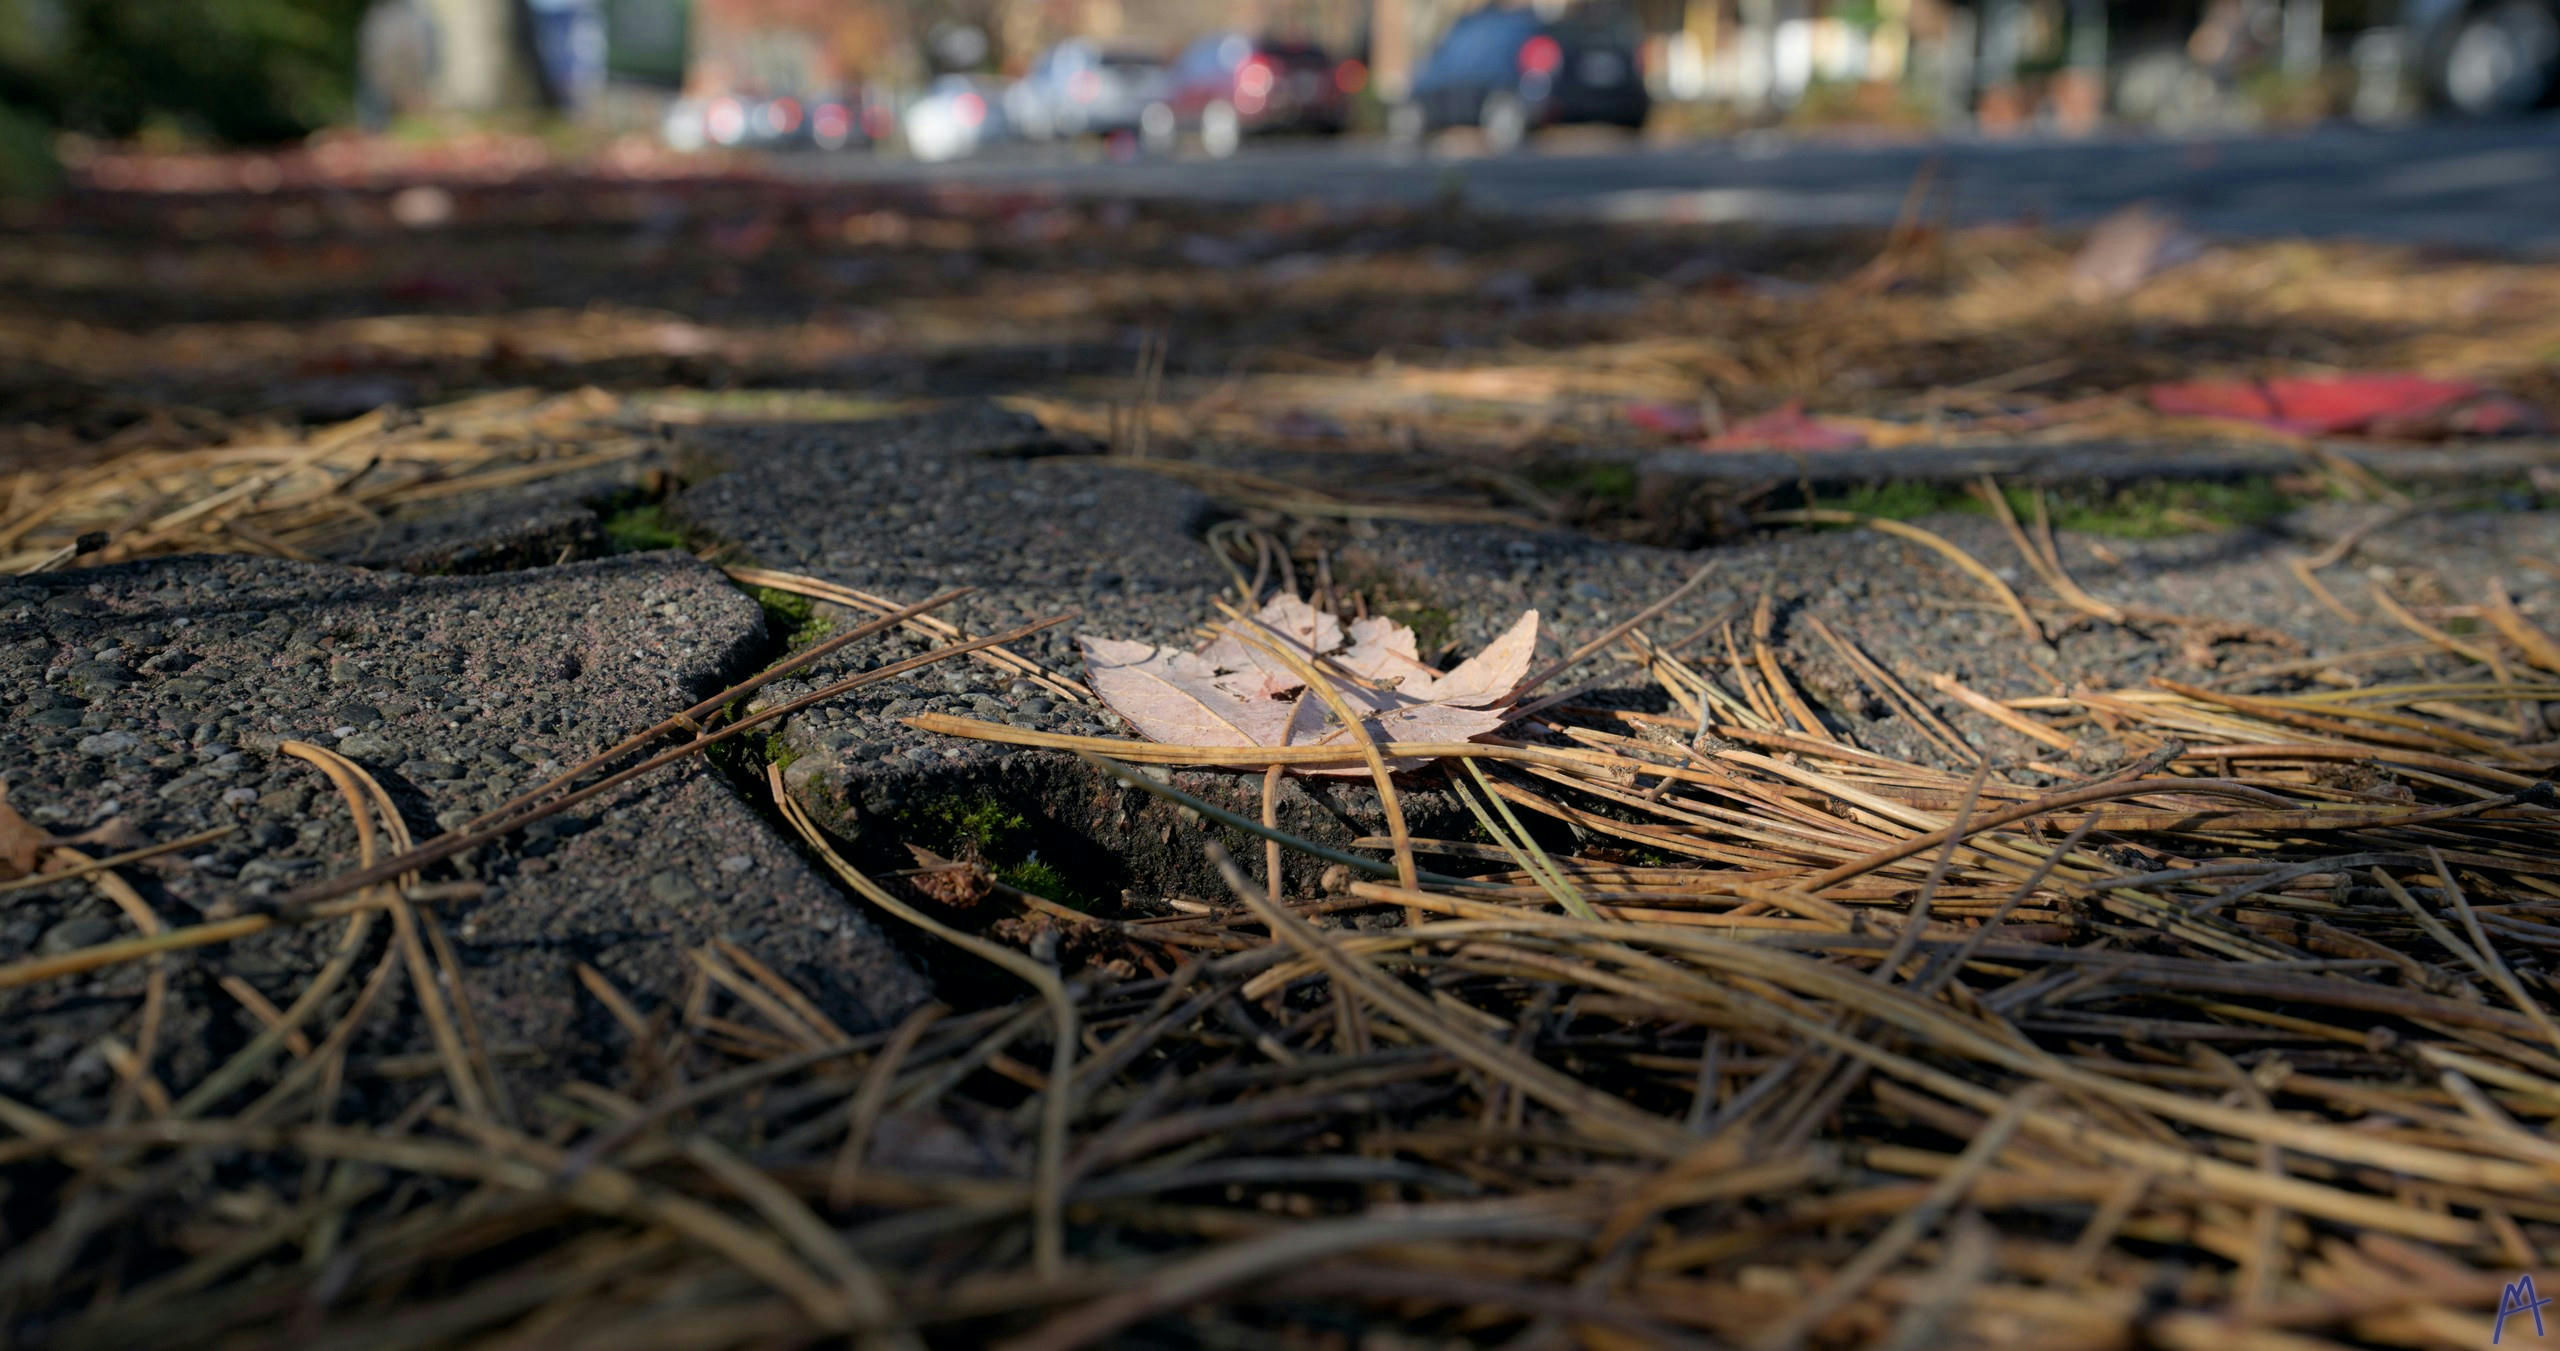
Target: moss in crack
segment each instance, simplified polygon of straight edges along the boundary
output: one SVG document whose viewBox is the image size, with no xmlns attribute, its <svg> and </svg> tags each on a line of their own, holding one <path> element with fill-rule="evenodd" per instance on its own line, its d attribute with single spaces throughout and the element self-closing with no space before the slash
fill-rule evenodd
<svg viewBox="0 0 2560 1351">
<path fill-rule="evenodd" d="M 1533 485 L 1557 497 L 1598 503 L 1629 504 L 1635 499 L 1638 487 L 1637 473 L 1632 465 L 1603 463 L 1582 463 L 1547 466 L 1531 471 Z"/>
<path fill-rule="evenodd" d="M 607 512 L 602 521 L 602 529 L 614 552 L 634 552 L 663 549 L 683 549 L 690 543 L 689 533 L 668 520 L 663 502 L 634 502 L 624 503 Z"/>
<path fill-rule="evenodd" d="M 2155 480 L 2127 484 L 2103 491 L 2063 492 L 2051 500 L 2052 517 L 2057 527 L 2083 533 L 2133 539 L 2159 538 L 2261 525 L 2279 518 L 2295 506 L 2297 499 L 2269 477 L 2252 477 L 2234 480 Z M 2012 491 L 2012 508 L 2031 513 L 2032 503 L 2025 494 Z"/>
<path fill-rule="evenodd" d="M 1926 480 L 1901 480 L 1859 485 L 1843 493 L 1817 496 L 1812 504 L 1817 508 L 1848 511 L 1886 519 L 1900 520 L 1951 512 L 1982 513 L 1984 504 L 1964 485 Z"/>
<path fill-rule="evenodd" d="M 788 745 L 778 728 L 769 725 L 713 745 L 704 754 L 715 767 L 739 785 L 764 782 L 766 765 L 787 769 L 801 754 Z"/>
<path fill-rule="evenodd" d="M 904 805 L 894 816 L 903 833 L 926 847 L 950 856 L 992 861 L 1020 853 L 1016 838 L 1028 828 L 1028 819 L 989 794 L 955 794 Z"/>
<path fill-rule="evenodd" d="M 2151 539 L 2261 525 L 2277 519 L 2298 504 L 2300 496 L 2272 477 L 2254 476 L 2236 479 L 2149 480 L 2123 484 L 2064 484 L 2044 491 L 2047 508 L 2055 527 L 2079 533 L 2130 539 Z M 1988 506 L 1971 487 L 1953 482 L 1905 480 L 1861 485 L 1842 492 L 1816 496 L 1813 506 L 1902 521 L 1937 514 L 1985 515 Z M 2003 492 L 2012 511 L 2023 521 L 2033 517 L 2035 490 L 2009 485 Z"/>
<path fill-rule="evenodd" d="M 902 837 L 940 854 L 980 864 L 1000 884 L 1081 910 L 1092 910 L 1102 905 L 1104 899 L 1076 883 L 1066 871 L 1041 857 L 1037 844 L 1038 828 L 1024 814 L 986 793 L 958 794 L 917 803 L 900 810 L 896 818 Z"/>
<path fill-rule="evenodd" d="M 1034 855 L 994 870 L 995 880 L 1004 885 L 1080 911 L 1093 912 L 1101 907 L 1103 900 L 1077 886 L 1063 871 Z"/>
<path fill-rule="evenodd" d="M 815 602 L 806 596 L 761 586 L 747 586 L 746 590 L 757 602 L 764 613 L 769 632 L 781 638 L 787 649 L 796 651 L 816 643 L 830 634 L 835 626 L 831 621 L 817 613 Z"/>
<path fill-rule="evenodd" d="M 1378 613 L 1411 629 L 1415 635 L 1417 650 L 1427 656 L 1444 651 L 1455 638 L 1456 615 L 1445 607 L 1416 602 L 1382 607 Z"/>
</svg>

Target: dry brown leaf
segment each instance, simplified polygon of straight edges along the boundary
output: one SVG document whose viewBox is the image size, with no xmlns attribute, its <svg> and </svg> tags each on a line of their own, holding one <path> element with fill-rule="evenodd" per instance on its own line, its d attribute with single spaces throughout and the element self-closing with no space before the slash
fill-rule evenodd
<svg viewBox="0 0 2560 1351">
<path fill-rule="evenodd" d="M 44 853 L 56 843 L 51 835 L 28 822 L 9 805 L 4 795 L 0 795 L 0 880 L 9 880 L 30 875 L 35 871 Z"/>
<path fill-rule="evenodd" d="M 30 876 L 41 869 L 43 857 L 52 849 L 65 846 L 101 845 L 120 851 L 141 847 L 145 841 L 121 816 L 72 836 L 55 836 L 32 824 L 12 808 L 6 800 L 5 786 L 0 786 L 0 882 Z"/>
<path fill-rule="evenodd" d="M 1344 673 L 1335 690 L 1361 714 L 1363 727 L 1375 742 L 1463 741 L 1497 729 L 1507 720 L 1507 708 L 1534 655 L 1539 617 L 1531 610 L 1479 654 L 1444 674 L 1421 662 L 1412 630 L 1380 616 L 1356 620 L 1346 635 L 1340 621 L 1292 595 L 1270 601 L 1252 620 L 1258 640 L 1286 648 L 1311 665 Z M 1345 730 L 1320 698 L 1307 697 L 1305 682 L 1282 661 L 1231 630 L 1190 652 L 1116 639 L 1079 635 L 1092 689 L 1145 737 L 1165 744 L 1209 746 L 1322 745 L 1345 740 Z M 1351 776 L 1368 771 L 1349 767 L 1315 772 Z M 1394 768 L 1413 769 L 1418 762 L 1399 761 Z"/>
</svg>

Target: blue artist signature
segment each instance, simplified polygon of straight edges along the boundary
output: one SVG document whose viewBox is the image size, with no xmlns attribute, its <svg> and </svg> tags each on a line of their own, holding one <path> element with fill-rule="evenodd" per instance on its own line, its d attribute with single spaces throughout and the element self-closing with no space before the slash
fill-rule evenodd
<svg viewBox="0 0 2560 1351">
<path fill-rule="evenodd" d="M 2526 1273 L 2503 1288 L 2492 1329 L 2491 1345 L 2499 1344 L 2511 1318 L 2528 1315 L 2532 1320 L 2535 1338 L 2539 1339 L 2545 1335 L 2543 1307 L 2555 1302 L 2553 1297 L 2539 1297 L 2532 1275 Z"/>
</svg>

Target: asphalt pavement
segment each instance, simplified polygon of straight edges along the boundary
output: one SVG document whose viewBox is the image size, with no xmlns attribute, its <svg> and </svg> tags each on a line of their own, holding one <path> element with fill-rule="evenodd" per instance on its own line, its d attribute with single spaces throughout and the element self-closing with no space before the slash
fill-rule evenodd
<svg viewBox="0 0 2560 1351">
<path fill-rule="evenodd" d="M 1044 189 L 1075 195 L 1251 202 L 1318 199 L 1346 206 L 1425 203 L 1458 191 L 1477 209 L 1604 219 L 1827 225 L 1885 224 L 1894 219 L 1919 169 L 1932 162 L 1953 221 L 2084 223 L 2137 199 L 2158 202 L 2207 235 L 2357 237 L 2560 256 L 2560 114 L 2500 122 L 2433 122 L 2392 129 L 2333 126 L 2298 131 L 2178 138 L 2120 135 L 2086 139 L 1965 137 L 1866 144 L 1760 133 L 1719 141 L 1654 146 L 1600 133 L 1571 132 L 1507 157 L 1467 153 L 1462 139 L 1417 154 L 1363 139 L 1258 141 L 1225 162 L 1194 157 L 1112 160 L 1097 147 L 997 146 L 971 159 L 935 165 L 853 156 L 799 161 L 801 172 L 847 180 L 962 183 Z"/>
</svg>

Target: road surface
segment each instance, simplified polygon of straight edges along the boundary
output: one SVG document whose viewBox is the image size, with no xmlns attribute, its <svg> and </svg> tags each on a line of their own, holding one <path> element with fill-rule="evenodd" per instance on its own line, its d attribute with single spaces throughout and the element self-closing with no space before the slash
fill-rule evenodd
<svg viewBox="0 0 2560 1351">
<path fill-rule="evenodd" d="M 1345 205 L 1420 204 L 1457 190 L 1476 208 L 1618 220 L 1751 221 L 1777 224 L 1882 224 L 1893 220 L 1919 168 L 1934 159 L 1955 221 L 2084 223 L 2133 200 L 2152 199 L 2207 234 L 2355 236 L 2560 256 L 2560 115 L 2493 123 L 2438 122 L 2391 130 L 2333 127 L 2286 133 L 2177 139 L 2128 136 L 2087 140 L 1962 138 L 1923 143 L 1861 144 L 1762 137 L 1652 148 L 1594 133 L 1511 156 L 1399 152 L 1372 140 L 1255 142 L 1232 160 L 1167 159 L 1112 162 L 1095 147 L 998 147 L 975 159 L 935 165 L 851 156 L 799 161 L 803 172 L 850 179 L 1042 187 L 1067 194 L 1251 202 L 1316 198 Z"/>
</svg>

